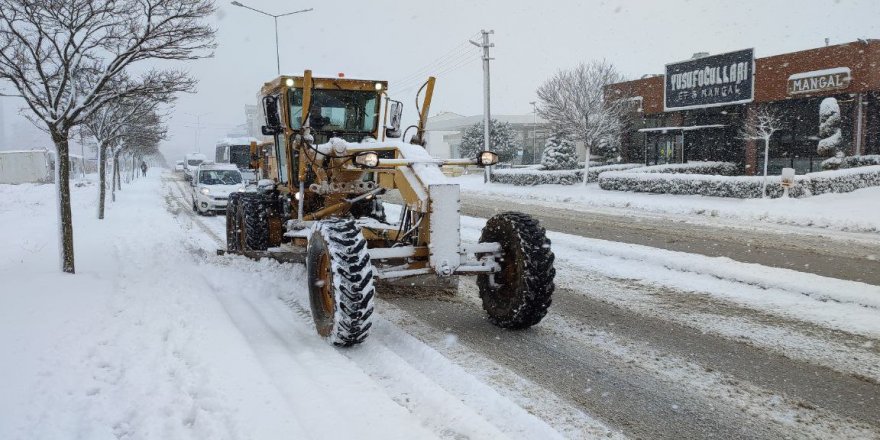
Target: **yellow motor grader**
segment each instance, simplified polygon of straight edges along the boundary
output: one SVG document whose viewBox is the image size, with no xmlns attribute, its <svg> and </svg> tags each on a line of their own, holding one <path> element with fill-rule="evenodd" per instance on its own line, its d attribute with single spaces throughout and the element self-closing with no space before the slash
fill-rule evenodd
<svg viewBox="0 0 880 440">
<path fill-rule="evenodd" d="M 554 288 L 554 257 L 544 229 L 529 215 L 513 212 L 499 213 L 488 220 L 478 243 L 463 243 L 460 237 L 459 188 L 441 173 L 441 166 L 489 166 L 498 162 L 496 153 L 485 151 L 472 158 L 440 160 L 432 158 L 425 149 L 425 126 L 434 86 L 434 78 L 427 79 L 415 98 L 420 117 L 409 142 L 403 142 L 406 132 L 400 133 L 402 104 L 387 97 L 387 82 L 334 77 L 313 77 L 309 70 L 301 76 L 281 76 L 265 84 L 259 93 L 265 118 L 264 135 L 274 137 L 274 151 L 267 152 L 264 145 L 252 144 L 252 166 L 264 168 L 257 174 L 266 177 L 271 169 L 271 179 L 262 179 L 249 191 L 231 194 L 227 210 L 227 252 L 306 263 L 310 304 L 317 333 L 335 345 L 348 346 L 364 341 L 372 324 L 376 281 L 422 276 L 450 277 L 475 274 L 483 305 L 492 323 L 505 328 L 520 329 L 536 324 L 546 315 Z M 396 221 L 387 220 L 380 198 L 382 193 L 397 190 L 404 202 Z"/>
</svg>

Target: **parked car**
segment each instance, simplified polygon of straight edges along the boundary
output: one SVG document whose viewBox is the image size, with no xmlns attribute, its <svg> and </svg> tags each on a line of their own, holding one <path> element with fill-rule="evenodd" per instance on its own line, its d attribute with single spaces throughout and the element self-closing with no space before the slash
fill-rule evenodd
<svg viewBox="0 0 880 440">
<path fill-rule="evenodd" d="M 230 192 L 243 191 L 245 187 L 241 173 L 235 164 L 228 164 L 202 163 L 195 171 L 192 183 L 192 206 L 194 211 L 200 214 L 208 214 L 218 212 L 225 212 Z"/>
<path fill-rule="evenodd" d="M 180 171 L 180 172 L 184 171 L 184 161 L 182 160 L 177 160 L 175 166 L 175 171 Z"/>
<path fill-rule="evenodd" d="M 193 153 L 185 155 L 184 166 L 184 176 L 187 181 L 192 181 L 194 175 L 196 170 L 202 163 L 206 161 L 206 155 L 199 153 Z"/>
</svg>

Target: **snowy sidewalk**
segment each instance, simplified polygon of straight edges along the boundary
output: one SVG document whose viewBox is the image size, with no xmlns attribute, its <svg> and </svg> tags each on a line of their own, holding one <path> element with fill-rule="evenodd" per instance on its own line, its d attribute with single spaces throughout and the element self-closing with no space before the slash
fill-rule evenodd
<svg viewBox="0 0 880 440">
<path fill-rule="evenodd" d="M 549 426 L 465 373 L 413 338 L 380 321 L 380 331 L 398 335 L 399 340 L 339 351 L 315 336 L 303 291 L 303 267 L 211 255 L 219 243 L 194 222 L 221 218 L 191 218 L 157 174 L 125 186 L 102 223 L 94 219 L 96 187 L 75 188 L 73 196 L 77 257 L 77 276 L 61 274 L 57 268 L 53 186 L 0 186 L 0 279 L 5 280 L 0 300 L 0 346 L 7 360 L 0 364 L 0 439 L 130 438 L 134 439 L 427 438 L 457 436 L 473 438 L 551 438 L 559 436 Z M 479 389 L 482 398 L 467 402 L 459 393 Z M 447 378 L 438 383 L 431 375 Z M 423 359 L 435 360 L 419 367 Z"/>
</svg>

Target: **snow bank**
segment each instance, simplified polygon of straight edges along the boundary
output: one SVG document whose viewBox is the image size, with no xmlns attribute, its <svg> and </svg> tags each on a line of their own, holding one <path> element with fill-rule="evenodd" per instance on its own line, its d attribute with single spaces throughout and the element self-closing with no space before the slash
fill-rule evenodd
<svg viewBox="0 0 880 440">
<path fill-rule="evenodd" d="M 529 168 L 503 169 L 493 170 L 491 177 L 491 181 L 495 183 L 510 184 L 520 186 L 530 186 L 546 184 L 553 184 L 572 185 L 583 182 L 583 169 L 567 170 L 546 170 L 533 167 Z M 590 166 L 588 182 L 595 182 L 599 174 L 606 171 L 624 170 L 643 167 L 641 164 L 613 164 L 609 165 Z"/>
<path fill-rule="evenodd" d="M 601 174 L 598 179 L 600 188 L 607 190 L 671 194 L 740 198 L 761 198 L 764 176 L 728 176 L 693 174 L 666 174 L 628 171 L 606 172 Z M 880 166 L 862 167 L 812 173 L 796 177 L 795 185 L 790 191 L 790 197 L 803 197 L 828 193 L 842 193 L 872 186 L 880 186 Z M 767 192 L 770 197 L 780 197 L 783 193 L 780 176 L 767 176 Z"/>
</svg>

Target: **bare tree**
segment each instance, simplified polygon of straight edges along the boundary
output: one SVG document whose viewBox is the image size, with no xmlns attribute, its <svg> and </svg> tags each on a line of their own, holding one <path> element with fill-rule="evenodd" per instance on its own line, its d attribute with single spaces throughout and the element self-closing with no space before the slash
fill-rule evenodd
<svg viewBox="0 0 880 440">
<path fill-rule="evenodd" d="M 587 182 L 591 152 L 603 138 L 612 138 L 620 134 L 622 119 L 628 114 L 628 107 L 623 100 L 610 100 L 606 102 L 604 98 L 604 86 L 622 81 L 623 77 L 618 73 L 613 65 L 603 60 L 580 64 L 572 69 L 559 71 L 538 88 L 537 93 L 539 101 L 537 111 L 540 116 L 548 120 L 557 132 L 569 133 L 584 142 L 586 150 L 584 177 L 584 185 Z"/>
<path fill-rule="evenodd" d="M 115 189 L 121 189 L 121 157 L 127 162 L 129 158 L 133 161 L 149 155 L 158 154 L 158 144 L 166 138 L 167 128 L 163 123 L 161 114 L 154 109 L 143 114 L 138 119 L 131 121 L 122 127 L 118 135 L 116 144 L 112 151 L 114 175 L 112 177 L 113 182 L 111 194 L 112 200 L 115 201 Z"/>
<path fill-rule="evenodd" d="M 170 104 L 174 99 L 174 95 L 170 93 L 159 93 L 154 95 L 134 96 L 127 96 L 111 101 L 91 114 L 82 124 L 81 135 L 93 138 L 97 145 L 99 160 L 99 198 L 97 215 L 99 220 L 104 218 L 106 195 L 106 165 L 109 152 L 119 145 L 133 127 L 151 120 L 160 106 Z M 191 88 L 193 83 L 179 84 L 184 88 Z M 126 85 L 124 80 L 121 85 Z"/>
<path fill-rule="evenodd" d="M 740 130 L 740 138 L 748 140 L 764 140 L 764 157 L 762 191 L 762 197 L 766 199 L 767 195 L 766 189 L 767 185 L 768 164 L 769 158 L 769 143 L 771 138 L 774 133 L 784 128 L 781 116 L 776 111 L 769 107 L 764 106 L 759 108 L 751 108 L 743 125 Z"/>
<path fill-rule="evenodd" d="M 168 86 L 188 76 L 184 72 L 149 70 L 129 88 L 112 87 L 113 82 L 132 65 L 150 59 L 175 60 L 190 60 L 211 55 L 215 30 L 202 22 L 215 10 L 211 0 L 0 0 L 0 80 L 8 80 L 23 97 L 30 111 L 27 116 L 36 124 L 45 128 L 51 137 L 57 151 L 56 184 L 58 191 L 62 271 L 75 273 L 73 246 L 72 214 L 70 208 L 68 142 L 71 130 L 105 104 L 122 96 L 150 94 L 166 90 Z"/>
</svg>

